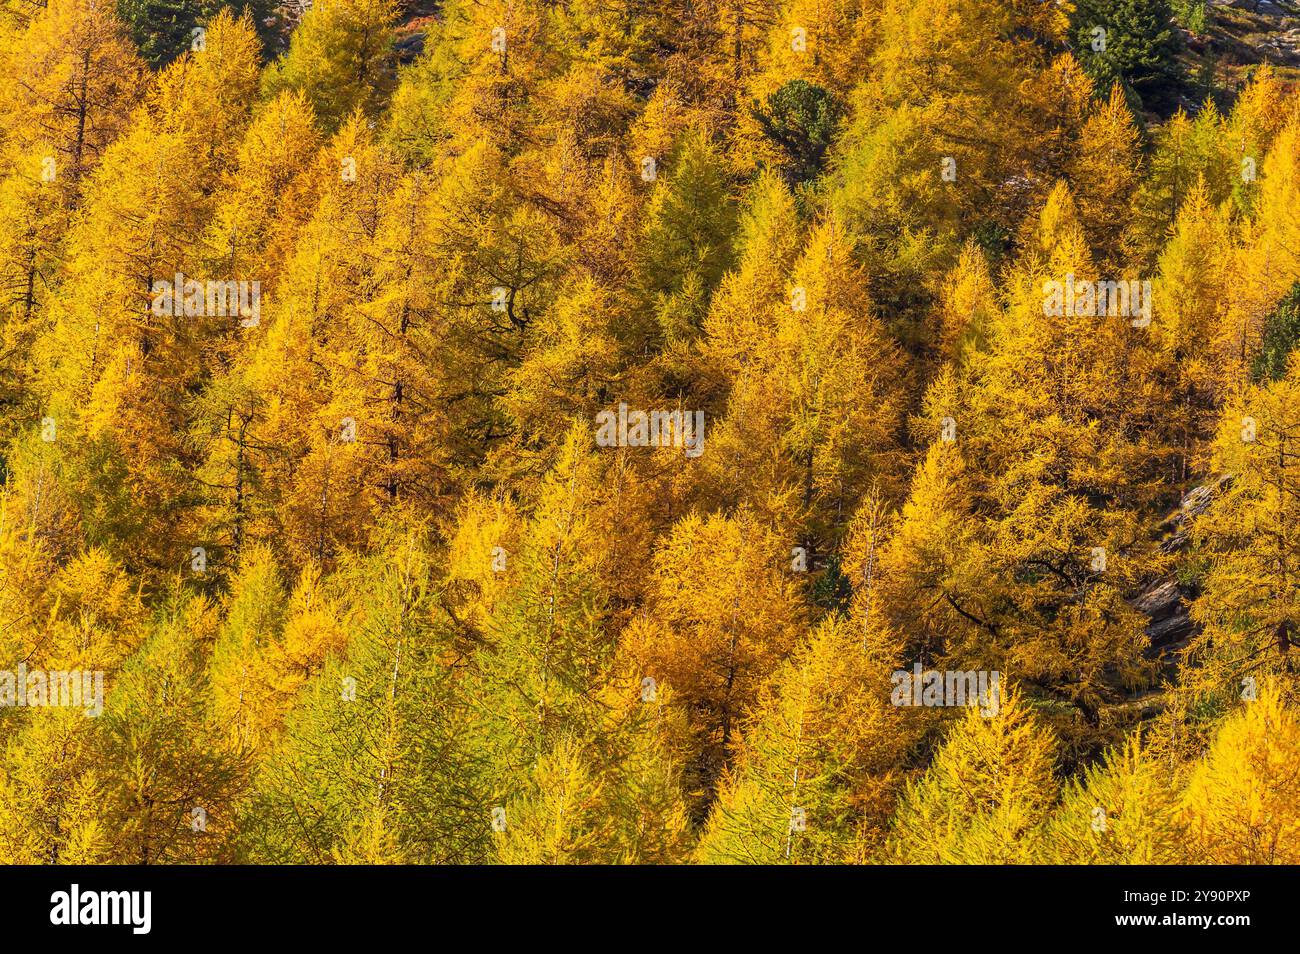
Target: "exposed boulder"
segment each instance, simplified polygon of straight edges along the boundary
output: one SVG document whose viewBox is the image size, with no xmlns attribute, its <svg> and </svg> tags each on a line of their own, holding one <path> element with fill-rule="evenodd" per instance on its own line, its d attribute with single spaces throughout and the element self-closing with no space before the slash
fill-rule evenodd
<svg viewBox="0 0 1300 954">
<path fill-rule="evenodd" d="M 1150 657 L 1163 657 L 1182 649 L 1200 629 L 1189 614 L 1190 605 L 1197 595 L 1193 587 L 1181 581 L 1177 573 L 1170 573 L 1151 580 L 1132 601 L 1132 605 L 1151 619 L 1145 630 L 1150 644 L 1145 653 Z M 1185 552 L 1190 544 L 1190 521 L 1205 512 L 1216 497 L 1231 481 L 1231 475 L 1222 475 L 1213 481 L 1192 490 L 1182 499 L 1179 506 L 1161 525 L 1163 535 L 1159 545 L 1161 552 L 1172 555 Z"/>
</svg>

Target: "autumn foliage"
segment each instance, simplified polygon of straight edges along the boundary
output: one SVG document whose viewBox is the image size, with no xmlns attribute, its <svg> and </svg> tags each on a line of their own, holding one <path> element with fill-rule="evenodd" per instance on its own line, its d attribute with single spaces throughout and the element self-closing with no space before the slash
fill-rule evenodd
<svg viewBox="0 0 1300 954">
<path fill-rule="evenodd" d="M 189 50 L 153 67 L 103 0 L 52 0 L 0 10 L 0 667 L 102 672 L 104 709 L 0 705 L 0 861 L 36 863 L 1300 863 L 1300 378 L 1295 307 L 1300 269 L 1300 97 L 1265 67 L 1240 88 L 1158 118 L 1075 60 L 1068 5 L 1009 0 L 447 1 L 428 22 L 420 56 L 400 64 L 392 43 L 403 9 L 388 0 L 318 0 L 269 58 L 250 14 L 216 13 Z M 921 669 L 1000 674 L 994 708 L 896 705 L 891 675 Z M 597 415 L 621 408 L 704 422 L 698 455 L 680 442 L 597 441 Z M 1044 306 L 1045 286 L 1132 283 L 1131 309 Z M 1187 625 L 1174 642 L 1155 639 L 1143 595 L 1159 584 L 1178 591 Z"/>
</svg>

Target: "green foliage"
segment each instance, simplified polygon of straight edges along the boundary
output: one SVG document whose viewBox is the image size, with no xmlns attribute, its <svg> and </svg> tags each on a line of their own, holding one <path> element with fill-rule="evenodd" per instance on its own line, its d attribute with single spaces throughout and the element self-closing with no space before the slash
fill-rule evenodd
<svg viewBox="0 0 1300 954">
<path fill-rule="evenodd" d="M 464 748 L 464 710 L 449 703 L 453 674 L 441 656 L 447 635 L 429 626 L 428 617 L 434 597 L 427 554 L 418 534 L 393 532 L 382 550 L 343 573 L 342 607 L 353 635 L 344 656 L 331 656 L 287 719 L 283 736 L 267 750 L 258 770 L 257 792 L 243 810 L 239 852 L 251 861 L 284 863 L 469 862 L 482 860 L 487 847 L 489 804 L 472 757 Z"/>
<path fill-rule="evenodd" d="M 165 66 L 183 53 L 194 48 L 200 41 L 194 31 L 204 26 L 222 9 L 229 9 L 238 17 L 246 13 L 250 16 L 265 50 L 271 52 L 278 41 L 279 25 L 277 10 L 273 0 L 237 0 L 231 3 L 220 0 L 118 0 L 119 13 L 145 60 L 155 68 Z"/>
<path fill-rule="evenodd" d="M 1135 93 L 1148 108 L 1166 108 L 1173 102 L 1183 80 L 1182 71 L 1177 59 L 1183 44 L 1174 23 L 1173 11 L 1168 0 L 1082 0 L 1076 6 L 1073 20 L 1076 49 L 1080 60 L 1101 89 L 1105 89 L 1115 82 L 1120 82 Z M 1105 31 L 1104 37 L 1094 31 L 1099 28 Z"/>
<path fill-rule="evenodd" d="M 689 130 L 677 144 L 649 203 L 641 241 L 642 257 L 640 268 L 645 288 L 658 314 L 660 324 L 669 338 L 693 336 L 702 320 L 706 294 L 714 288 L 732 261 L 732 238 L 738 214 L 722 160 L 705 133 Z"/>
<path fill-rule="evenodd" d="M 268 69 L 263 78 L 263 90 L 269 98 L 286 89 L 299 90 L 307 95 L 326 130 L 334 130 L 357 108 L 373 118 L 393 88 L 392 31 L 398 14 L 394 0 L 320 0 L 310 8 L 292 35 L 288 51 Z"/>
<path fill-rule="evenodd" d="M 1197 35 L 1203 35 L 1213 22 L 1214 16 L 1209 0 L 1172 0 L 1172 7 L 1174 15 L 1178 23 L 1190 32 Z"/>
<path fill-rule="evenodd" d="M 791 189 L 806 184 L 821 174 L 844 109 L 828 90 L 803 80 L 792 80 L 768 96 L 763 104 L 753 103 L 752 110 L 765 135 L 781 149 L 785 157 L 780 167 L 783 177 Z"/>
<path fill-rule="evenodd" d="M 1291 356 L 1300 340 L 1300 283 L 1296 283 L 1265 321 L 1262 341 L 1251 371 L 1252 380 L 1257 384 L 1277 380 L 1283 377 L 1287 372 Z"/>
</svg>

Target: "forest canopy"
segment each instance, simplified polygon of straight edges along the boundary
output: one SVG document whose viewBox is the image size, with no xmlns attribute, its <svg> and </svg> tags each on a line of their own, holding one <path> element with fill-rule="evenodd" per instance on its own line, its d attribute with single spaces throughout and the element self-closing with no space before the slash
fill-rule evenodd
<svg viewBox="0 0 1300 954">
<path fill-rule="evenodd" d="M 0 863 L 1300 863 L 1300 434 L 1300 95 L 1287 68 L 1203 69 L 1215 5 L 1119 0 L 449 0 L 425 8 L 384 0 L 316 0 L 308 5 L 5 0 L 0 19 L 0 783 Z"/>
</svg>

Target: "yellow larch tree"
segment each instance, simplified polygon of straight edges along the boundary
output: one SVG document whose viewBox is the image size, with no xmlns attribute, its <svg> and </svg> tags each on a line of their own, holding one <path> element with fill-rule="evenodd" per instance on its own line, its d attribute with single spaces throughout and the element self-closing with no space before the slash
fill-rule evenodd
<svg viewBox="0 0 1300 954">
<path fill-rule="evenodd" d="M 1296 809 L 1296 793 L 1300 783 L 1296 754 L 1300 744 L 1300 729 L 1294 709 L 1286 707 L 1276 686 L 1261 682 L 1257 698 L 1229 716 L 1219 730 L 1210 749 L 1192 774 L 1184 795 L 1184 820 L 1187 827 L 1189 862 L 1200 864 L 1295 864 L 1300 856 L 1300 816 Z"/>
</svg>

